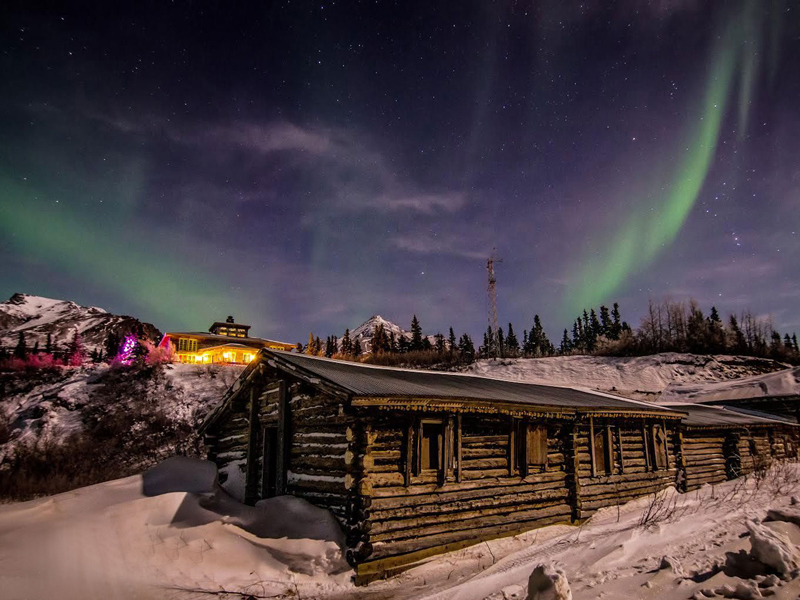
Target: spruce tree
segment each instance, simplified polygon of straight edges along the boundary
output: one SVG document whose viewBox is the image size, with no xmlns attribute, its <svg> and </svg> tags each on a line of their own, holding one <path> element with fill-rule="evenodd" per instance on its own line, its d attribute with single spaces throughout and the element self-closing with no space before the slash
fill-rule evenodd
<svg viewBox="0 0 800 600">
<path fill-rule="evenodd" d="M 602 334 L 602 327 L 599 321 L 596 313 L 594 309 L 591 309 L 590 316 L 590 321 L 591 335 L 592 345 L 594 346 L 598 337 Z"/>
<path fill-rule="evenodd" d="M 614 302 L 611 314 L 612 321 L 609 334 L 609 337 L 614 340 L 618 340 L 622 331 L 621 317 L 618 303 Z"/>
<path fill-rule="evenodd" d="M 792 338 L 795 353 L 800 353 L 800 347 L 798 347 L 798 342 L 796 333 L 793 333 Z"/>
<path fill-rule="evenodd" d="M 347 328 L 342 339 L 341 344 L 341 351 L 343 355 L 348 356 L 352 354 L 353 349 L 353 345 L 350 336 L 349 328 Z"/>
<path fill-rule="evenodd" d="M 359 336 L 354 339 L 352 354 L 357 358 L 362 354 L 362 349 Z"/>
<path fill-rule="evenodd" d="M 565 328 L 563 332 L 563 335 L 559 349 L 561 354 L 564 355 L 571 353 L 571 343 L 568 336 L 568 330 Z"/>
<path fill-rule="evenodd" d="M 488 358 L 496 358 L 497 354 L 496 349 L 496 340 L 495 335 L 490 325 L 484 335 L 484 340 L 485 356 Z"/>
<path fill-rule="evenodd" d="M 708 319 L 708 350 L 715 353 L 721 353 L 725 351 L 726 345 L 724 328 L 716 307 L 712 306 L 710 315 Z"/>
<path fill-rule="evenodd" d="M 423 349 L 422 338 L 422 330 L 419 322 L 416 316 L 417 315 L 413 315 L 411 326 L 411 332 L 412 333 L 410 350 L 414 351 L 418 351 Z"/>
<path fill-rule="evenodd" d="M 506 346 L 507 352 L 510 356 L 515 357 L 519 355 L 520 345 L 519 347 L 519 342 L 514 332 L 513 327 L 510 322 L 508 325 L 508 333 L 506 339 Z"/>
<path fill-rule="evenodd" d="M 612 327 L 612 323 L 608 307 L 601 305 L 599 319 L 600 317 L 600 334 L 605 337 L 610 337 Z"/>
<path fill-rule="evenodd" d="M 325 346 L 324 354 L 326 358 L 331 358 L 335 352 L 332 339 L 329 335 L 326 339 Z"/>
<path fill-rule="evenodd" d="M 52 336 L 52 334 L 48 332 L 46 341 L 46 345 L 45 352 L 52 355 L 53 351 Z"/>
<path fill-rule="evenodd" d="M 571 349 L 580 349 L 580 345 L 581 339 L 579 328 L 579 321 L 577 320 L 573 323 L 572 330 L 572 336 Z"/>
<path fill-rule="evenodd" d="M 20 331 L 18 335 L 18 342 L 15 348 L 14 353 L 15 358 L 22 360 L 26 360 L 28 355 L 24 332 Z"/>
<path fill-rule="evenodd" d="M 314 355 L 316 354 L 315 349 L 315 340 L 313 332 L 311 332 L 309 336 L 309 341 L 307 346 L 306 347 L 306 353 L 310 355 Z"/>
<path fill-rule="evenodd" d="M 456 351 L 457 347 L 457 340 L 455 335 L 452 326 L 449 328 L 448 345 L 449 350 L 452 354 Z"/>
<path fill-rule="evenodd" d="M 435 341 L 435 348 L 438 354 L 443 354 L 445 349 L 445 341 L 444 337 L 441 332 L 437 332 L 434 337 Z"/>
<path fill-rule="evenodd" d="M 460 359 L 465 362 L 470 363 L 474 361 L 475 354 L 475 350 L 473 342 L 470 336 L 465 333 L 460 338 L 458 346 Z"/>
<path fill-rule="evenodd" d="M 504 358 L 506 355 L 506 343 L 504 333 L 502 327 L 498 327 L 497 336 L 497 351 L 500 358 Z"/>
<path fill-rule="evenodd" d="M 117 358 L 123 340 L 122 340 L 117 332 L 111 331 L 107 336 L 104 343 L 106 356 L 109 361 L 112 361 Z"/>
</svg>

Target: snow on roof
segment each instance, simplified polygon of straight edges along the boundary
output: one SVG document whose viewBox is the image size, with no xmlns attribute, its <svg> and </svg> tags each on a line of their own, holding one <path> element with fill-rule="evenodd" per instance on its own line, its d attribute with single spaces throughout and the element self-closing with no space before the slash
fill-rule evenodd
<svg viewBox="0 0 800 600">
<path fill-rule="evenodd" d="M 344 388 L 356 396 L 387 397 L 391 396 L 437 398 L 452 398 L 496 401 L 535 405 L 575 408 L 610 409 L 640 412 L 655 412 L 680 416 L 670 409 L 661 406 L 625 399 L 611 395 L 573 388 L 505 381 L 467 374 L 406 369 L 363 364 L 270 350 L 262 353 L 267 357 L 272 356 L 281 361 L 304 370 Z"/>
</svg>

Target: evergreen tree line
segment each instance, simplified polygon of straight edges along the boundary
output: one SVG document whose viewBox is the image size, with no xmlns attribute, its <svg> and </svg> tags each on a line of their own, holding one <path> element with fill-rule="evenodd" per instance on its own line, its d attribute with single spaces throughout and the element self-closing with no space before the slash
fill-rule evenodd
<svg viewBox="0 0 800 600">
<path fill-rule="evenodd" d="M 447 336 L 438 333 L 430 338 L 423 336 L 421 324 L 415 314 L 412 320 L 410 338 L 387 332 L 380 323 L 374 327 L 370 349 L 362 348 L 359 338 L 351 338 L 349 328 L 340 340 L 334 335 L 323 341 L 311 334 L 308 345 L 298 344 L 298 350 L 314 355 L 392 364 L 418 363 L 435 364 L 438 356 L 439 362 L 468 364 L 479 358 L 533 358 L 560 355 L 585 354 L 626 356 L 653 354 L 663 352 L 688 352 L 700 354 L 738 354 L 770 358 L 791 363 L 800 363 L 800 352 L 796 333 L 780 333 L 773 326 L 771 319 L 755 316 L 749 311 L 730 316 L 724 323 L 715 306 L 705 315 L 694 299 L 687 302 L 665 300 L 660 302 L 649 301 L 647 312 L 637 329 L 632 328 L 622 317 L 619 304 L 615 302 L 610 308 L 604 305 L 583 311 L 563 333 L 558 348 L 551 342 L 545 332 L 539 315 L 535 315 L 533 324 L 519 339 L 512 323 L 493 334 L 490 326 L 483 335 L 483 344 L 476 350 L 471 337 L 466 332 L 457 338 L 451 326 Z"/>
</svg>

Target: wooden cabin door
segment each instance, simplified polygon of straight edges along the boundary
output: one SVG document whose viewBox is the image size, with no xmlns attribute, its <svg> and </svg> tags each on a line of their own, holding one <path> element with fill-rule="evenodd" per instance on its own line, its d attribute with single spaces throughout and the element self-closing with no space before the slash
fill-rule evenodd
<svg viewBox="0 0 800 600">
<path fill-rule="evenodd" d="M 277 496 L 278 451 L 278 427 L 264 427 L 263 432 L 262 475 L 261 499 Z"/>
</svg>

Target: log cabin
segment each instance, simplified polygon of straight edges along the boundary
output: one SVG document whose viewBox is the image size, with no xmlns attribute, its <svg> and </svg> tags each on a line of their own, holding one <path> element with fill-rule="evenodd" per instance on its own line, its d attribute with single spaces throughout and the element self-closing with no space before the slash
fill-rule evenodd
<svg viewBox="0 0 800 600">
<path fill-rule="evenodd" d="M 774 460 L 797 459 L 797 446 L 800 429 L 796 423 L 767 414 L 725 406 L 683 403 L 666 405 L 670 408 L 686 413 L 679 432 L 678 458 L 682 474 L 679 478 L 679 490 L 692 491 L 706 484 L 716 484 L 767 468 Z"/>
<path fill-rule="evenodd" d="M 512 382 L 460 374 L 379 367 L 263 349 L 202 424 L 209 459 L 218 463 L 221 483 L 229 493 L 247 503 L 282 494 L 293 494 L 330 510 L 338 518 L 346 534 L 348 559 L 355 569 L 357 584 L 396 573 L 431 555 L 550 524 L 579 522 L 605 506 L 619 504 L 675 483 L 680 422 L 684 414 L 664 407 L 576 389 Z"/>
</svg>

